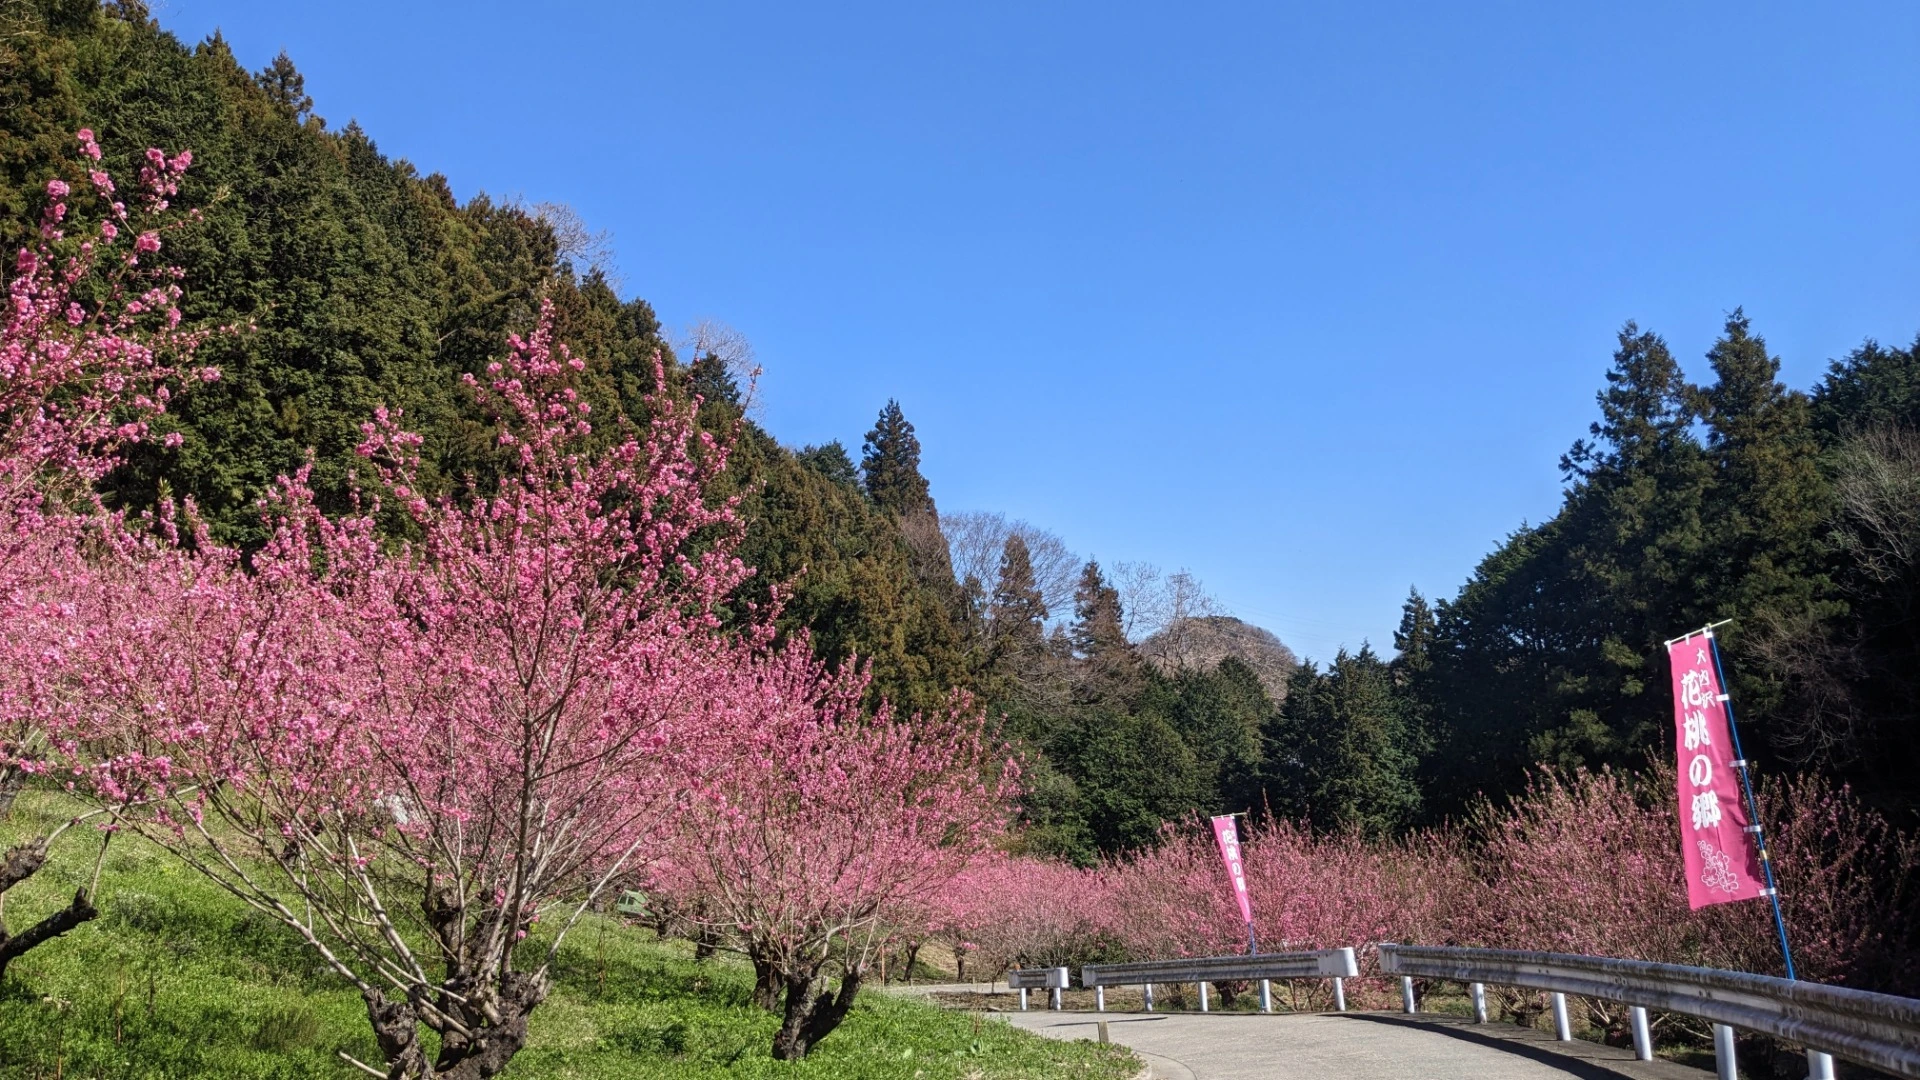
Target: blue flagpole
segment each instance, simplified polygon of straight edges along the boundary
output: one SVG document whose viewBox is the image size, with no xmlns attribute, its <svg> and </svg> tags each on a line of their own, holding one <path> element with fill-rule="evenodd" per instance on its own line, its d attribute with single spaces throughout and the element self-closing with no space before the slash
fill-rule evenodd
<svg viewBox="0 0 1920 1080">
<path fill-rule="evenodd" d="M 1741 747 L 1729 690 L 1714 632 L 1710 627 L 1703 632 L 1709 641 L 1721 694 L 1721 701 L 1725 708 L 1732 745 L 1742 783 L 1751 823 L 1748 828 L 1754 836 L 1783 956 L 1786 979 L 1797 980 L 1773 869 L 1750 777 L 1750 769 Z"/>
</svg>

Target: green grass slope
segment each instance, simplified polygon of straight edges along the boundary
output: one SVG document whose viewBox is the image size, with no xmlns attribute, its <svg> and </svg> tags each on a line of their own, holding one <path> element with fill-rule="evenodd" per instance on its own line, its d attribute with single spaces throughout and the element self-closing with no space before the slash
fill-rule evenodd
<svg viewBox="0 0 1920 1080">
<path fill-rule="evenodd" d="M 337 1050 L 371 1061 L 376 1053 L 358 994 L 328 972 L 286 931 L 139 840 L 120 838 L 109 849 L 100 892 L 102 918 L 15 961 L 0 988 L 0 1080 L 142 1080 L 342 1077 L 363 1076 L 337 1060 Z M 873 993 L 864 994 L 846 1023 L 801 1063 L 776 1062 L 768 1054 L 777 1019 L 749 1003 L 750 972 L 735 960 L 692 961 L 691 947 L 607 920 L 588 920 L 571 935 L 557 969 L 555 993 L 533 1016 L 530 1043 L 505 1074 L 515 1080 L 790 1077 L 877 1080 L 1073 1077 L 1113 1080 L 1134 1075 L 1139 1065 L 1121 1048 L 1042 1040 L 991 1019 Z M 93 867 L 87 839 L 63 847 L 45 870 L 6 897 L 7 921 L 19 929 L 69 899 Z M 56 819 L 59 801 L 30 793 L 0 828 L 0 848 Z"/>
</svg>

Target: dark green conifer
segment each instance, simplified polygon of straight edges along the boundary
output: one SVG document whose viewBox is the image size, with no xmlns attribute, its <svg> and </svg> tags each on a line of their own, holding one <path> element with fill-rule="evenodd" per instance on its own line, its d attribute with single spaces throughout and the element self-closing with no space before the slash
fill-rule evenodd
<svg viewBox="0 0 1920 1080">
<path fill-rule="evenodd" d="M 1409 685 L 1430 670 L 1436 630 L 1435 615 L 1425 598 L 1415 586 L 1410 589 L 1408 598 L 1403 605 L 1402 619 L 1394 634 L 1395 658 L 1392 663 L 1398 682 Z"/>
<path fill-rule="evenodd" d="M 1334 831 L 1356 830 L 1370 836 L 1390 835 L 1412 822 L 1420 810 L 1421 796 L 1416 777 L 1417 749 L 1388 665 L 1364 645 L 1357 654 L 1341 650 L 1324 674 L 1305 662 L 1292 676 L 1273 742 L 1267 748 L 1270 760 L 1268 796 L 1283 815 L 1304 817 L 1319 827 Z"/>
<path fill-rule="evenodd" d="M 1081 658 L 1091 661 L 1107 660 L 1132 650 L 1124 631 L 1123 611 L 1118 591 L 1108 584 L 1097 561 L 1090 560 L 1085 566 L 1075 594 L 1075 615 L 1070 632 L 1070 639 L 1076 652 Z"/>
<path fill-rule="evenodd" d="M 270 65 L 254 76 L 255 81 L 266 93 L 269 101 L 297 121 L 304 121 L 313 108 L 313 100 L 304 91 L 304 76 L 299 72 L 288 54 L 283 49 Z"/>
<path fill-rule="evenodd" d="M 741 391 L 725 360 L 715 353 L 710 351 L 697 357 L 689 367 L 689 386 L 691 391 L 702 398 L 706 403 L 722 403 L 737 408 L 742 402 Z"/>
<path fill-rule="evenodd" d="M 1035 654 L 1043 651 L 1047 609 L 1036 583 L 1028 546 L 1021 536 L 1016 533 L 1009 536 L 1005 544 L 991 603 L 990 616 L 997 651 L 1003 655 L 1012 653 Z"/>
<path fill-rule="evenodd" d="M 875 426 L 867 435 L 863 444 L 862 471 L 867 493 L 876 505 L 899 516 L 935 512 L 928 483 L 919 470 L 921 449 L 912 424 L 905 417 L 897 401 L 890 400 L 881 412 Z"/>
<path fill-rule="evenodd" d="M 799 462 L 818 473 L 827 480 L 859 491 L 860 483 L 858 471 L 845 448 L 837 439 L 821 445 L 808 445 L 795 454 Z"/>
<path fill-rule="evenodd" d="M 1804 614 L 1826 602 L 1830 587 L 1821 568 L 1820 538 L 1830 496 L 1818 466 L 1819 444 L 1812 427 L 1807 398 L 1778 382 L 1779 361 L 1753 333 L 1743 312 L 1737 309 L 1726 321 L 1724 333 L 1708 354 L 1717 382 L 1703 394 L 1709 453 L 1715 472 L 1712 496 L 1708 502 L 1710 540 L 1716 556 L 1706 575 L 1713 615 L 1738 617 L 1751 625 L 1755 619 Z M 1729 637 L 1737 643 L 1741 629 L 1737 623 Z"/>
<path fill-rule="evenodd" d="M 1079 703 L 1115 706 L 1131 700 L 1141 687 L 1142 667 L 1137 652 L 1125 636 L 1122 605 L 1117 590 L 1108 584 L 1096 560 L 1087 562 L 1075 594 L 1075 617 L 1069 630 L 1069 638 L 1077 657 L 1074 697 Z"/>
<path fill-rule="evenodd" d="M 1828 372 L 1813 395 L 1811 412 L 1815 426 L 1829 446 L 1869 431 L 1896 428 L 1920 430 L 1920 335 L 1907 348 L 1889 348 L 1869 340 L 1842 360 L 1830 361 Z"/>
</svg>

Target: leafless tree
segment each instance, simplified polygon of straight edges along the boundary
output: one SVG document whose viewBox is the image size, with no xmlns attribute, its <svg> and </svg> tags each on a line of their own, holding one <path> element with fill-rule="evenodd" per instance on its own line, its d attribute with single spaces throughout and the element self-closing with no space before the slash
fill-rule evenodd
<svg viewBox="0 0 1920 1080">
<path fill-rule="evenodd" d="M 1137 642 L 1169 632 L 1177 635 L 1184 621 L 1210 617 L 1223 614 L 1219 604 L 1190 572 L 1184 569 L 1169 573 L 1154 565 L 1142 562 L 1122 562 L 1114 565 L 1110 579 L 1120 595 L 1128 639 Z"/>
<path fill-rule="evenodd" d="M 1920 621 L 1920 433 L 1892 426 L 1865 432 L 1848 440 L 1835 455 L 1834 492 L 1837 500 L 1830 540 L 1847 558 L 1850 601 L 1881 607 L 1901 626 Z M 1775 718 L 1772 740 L 1804 762 L 1839 763 L 1854 757 L 1870 742 L 1872 721 L 1855 691 L 1875 678 L 1860 626 L 1806 612 L 1765 611 L 1757 615 L 1754 631 L 1741 642 L 1765 670 L 1775 672 L 1788 691 L 1789 705 Z"/>
<path fill-rule="evenodd" d="M 520 207 L 528 214 L 551 230 L 556 242 L 558 255 L 582 271 L 599 270 L 617 290 L 620 280 L 615 264 L 610 230 L 591 228 L 577 210 L 566 203 L 543 201 Z M 510 205 L 521 205 L 518 199 L 510 200 Z"/>
<path fill-rule="evenodd" d="M 900 527 L 909 552 L 909 564 L 921 584 L 942 593 L 960 587 L 953 571 L 948 541 L 943 530 L 943 517 L 931 510 L 911 512 L 900 519 Z"/>
<path fill-rule="evenodd" d="M 956 578 L 963 583 L 971 574 L 989 595 L 996 581 L 1003 552 L 1009 538 L 1018 535 L 1027 545 L 1038 589 L 1052 620 L 1071 619 L 1074 594 L 1083 561 L 1055 534 L 997 512 L 965 511 L 942 514 L 940 526 L 948 545 Z"/>
<path fill-rule="evenodd" d="M 717 358 L 741 389 L 743 407 L 748 414 L 757 417 L 761 412 L 757 390 L 759 379 L 763 372 L 750 339 L 738 329 L 716 320 L 709 318 L 696 321 L 681 332 L 675 344 L 684 359 L 690 362 L 695 358 L 711 355 Z"/>
<path fill-rule="evenodd" d="M 1920 565 L 1920 433 L 1900 428 L 1883 428 L 1853 438 L 1840 453 L 1836 489 L 1842 514 L 1837 537 L 1843 549 L 1851 553 L 1857 568 L 1870 579 L 1883 584 L 1912 579 L 1916 567 Z"/>
</svg>

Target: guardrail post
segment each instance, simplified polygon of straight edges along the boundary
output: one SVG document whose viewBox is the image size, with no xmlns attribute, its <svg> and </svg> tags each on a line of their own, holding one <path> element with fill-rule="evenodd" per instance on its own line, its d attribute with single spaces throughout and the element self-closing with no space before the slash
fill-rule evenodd
<svg viewBox="0 0 1920 1080">
<path fill-rule="evenodd" d="M 1028 995 L 1028 990 L 1022 987 L 1019 992 L 1020 994 L 1020 1011 L 1027 1011 L 1029 1006 Z"/>
<path fill-rule="evenodd" d="M 1566 1042 L 1576 1036 L 1568 1017 L 1568 996 L 1609 1002 L 1610 1015 L 1627 1011 L 1636 1060 L 1657 1061 L 1649 1016 L 1656 1009 L 1711 1025 L 1718 1080 L 1738 1080 L 1738 1031 L 1787 1041 L 1803 1049 L 1808 1080 L 1828 1080 L 1839 1072 L 1837 1058 L 1891 1075 L 1920 1080 L 1920 999 L 1744 972 L 1697 968 L 1625 958 L 1463 947 L 1415 946 L 1384 942 L 1377 944 L 1379 973 L 1401 982 L 1403 1009 L 1410 1014 L 1420 1010 L 1413 980 L 1424 979 L 1458 985 L 1476 996 L 1487 986 L 1509 986 L 1550 997 L 1555 1038 Z M 1352 975 L 1352 966 L 1327 963 L 1320 972 L 1324 976 Z M 1248 976 L 1288 977 L 1273 971 L 1255 970 Z"/>
<path fill-rule="evenodd" d="M 1337 1011 L 1344 1012 L 1347 1008 L 1343 978 L 1335 976 L 1332 980 L 1335 1005 Z"/>
<path fill-rule="evenodd" d="M 1154 1011 L 1154 1004 L 1153 983 L 1146 983 L 1144 989 L 1144 1007 L 1146 1012 L 1150 1013 Z"/>
<path fill-rule="evenodd" d="M 1731 1026 L 1715 1023 L 1713 1027 L 1717 1080 L 1738 1080 L 1738 1075 L 1735 1051 L 1734 1030 Z"/>
<path fill-rule="evenodd" d="M 1062 1011 L 1062 990 L 1058 987 L 1053 987 L 1050 992 L 1050 1008 L 1054 1011 Z"/>
<path fill-rule="evenodd" d="M 1643 1007 L 1634 1006 L 1630 1008 L 1630 1022 L 1636 1059 L 1643 1061 L 1651 1061 L 1655 1058 L 1647 1010 Z"/>
<path fill-rule="evenodd" d="M 1203 980 L 1198 983 L 1199 1002 L 1200 1010 L 1204 1014 L 1209 1011 L 1208 1004 L 1208 994 L 1207 983 Z"/>
<path fill-rule="evenodd" d="M 1272 1013 L 1272 1003 L 1271 984 L 1269 979 L 1262 979 L 1260 985 L 1260 997 L 1261 1009 L 1263 1013 Z"/>
<path fill-rule="evenodd" d="M 1104 986 L 1096 987 L 1096 1011 L 1103 1012 L 1105 1007 L 1104 992 Z"/>
<path fill-rule="evenodd" d="M 1469 987 L 1473 1013 L 1475 1023 L 1486 1023 L 1488 1018 L 1487 1013 L 1484 983 L 1474 982 Z"/>
</svg>

